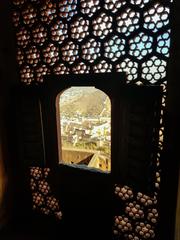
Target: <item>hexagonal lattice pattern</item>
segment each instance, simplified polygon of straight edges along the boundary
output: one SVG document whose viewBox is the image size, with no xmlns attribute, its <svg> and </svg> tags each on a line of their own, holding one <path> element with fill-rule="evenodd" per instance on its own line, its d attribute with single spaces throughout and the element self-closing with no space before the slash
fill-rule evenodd
<svg viewBox="0 0 180 240">
<path fill-rule="evenodd" d="M 129 216 L 130 217 L 135 220 L 135 219 L 144 218 L 144 214 L 143 210 L 140 205 L 141 204 L 137 204 L 134 200 L 133 204 L 132 202 L 128 203 L 125 209 L 125 211 Z"/>
<path fill-rule="evenodd" d="M 54 4 L 49 0 L 45 0 L 44 2 L 43 0 L 43 4 L 41 8 L 40 9 L 41 21 L 47 23 L 45 24 L 49 24 L 56 16 L 56 5 Z"/>
<path fill-rule="evenodd" d="M 79 46 L 73 42 L 71 41 L 70 41 L 66 43 L 66 45 L 61 48 L 62 54 L 62 59 L 70 64 L 71 64 L 76 61 L 79 57 L 78 52 Z"/>
<path fill-rule="evenodd" d="M 80 1 L 81 3 L 81 11 L 84 15 L 85 14 L 90 17 L 99 9 L 100 9 L 99 0 L 82 0 Z"/>
<path fill-rule="evenodd" d="M 38 183 L 38 188 L 41 193 L 45 195 L 49 194 L 50 190 L 50 187 L 47 181 L 43 180 L 40 180 Z"/>
<path fill-rule="evenodd" d="M 43 55 L 43 59 L 45 63 L 49 64 L 50 66 L 55 64 L 55 62 L 57 62 L 59 58 L 59 51 L 58 47 L 56 47 L 53 43 L 49 43 L 42 51 Z"/>
<path fill-rule="evenodd" d="M 86 43 L 82 45 L 82 58 L 90 62 L 94 62 L 94 60 L 96 60 L 101 55 L 100 52 L 101 43 L 92 38 L 90 39 L 86 42 Z"/>
<path fill-rule="evenodd" d="M 51 27 L 51 39 L 56 42 L 61 43 L 68 37 L 67 32 L 67 24 L 62 21 L 58 19 Z"/>
<path fill-rule="evenodd" d="M 124 0 L 105 0 L 105 9 L 109 10 L 114 13 L 115 13 L 120 9 L 121 9 L 122 6 L 126 4 L 126 1 Z"/>
<path fill-rule="evenodd" d="M 98 14 L 100 15 L 98 16 L 93 20 L 92 25 L 93 29 L 93 33 L 96 37 L 97 36 L 102 39 L 106 37 L 111 31 L 112 33 L 112 17 L 107 15 L 106 14 L 102 12 L 102 13 Z"/>
<path fill-rule="evenodd" d="M 17 52 L 16 57 L 18 64 L 21 65 L 24 63 L 24 55 L 23 51 L 19 48 L 17 48 Z"/>
<path fill-rule="evenodd" d="M 144 239 L 147 239 L 151 237 L 152 238 L 154 238 L 155 235 L 153 227 L 149 224 L 147 222 L 147 224 L 143 222 L 140 222 L 136 227 L 135 231 Z"/>
<path fill-rule="evenodd" d="M 57 199 L 51 196 L 47 197 L 47 206 L 53 210 L 53 211 L 57 211 L 59 207 L 59 205 Z"/>
<path fill-rule="evenodd" d="M 20 13 L 18 11 L 14 11 L 12 15 L 12 20 L 15 27 L 18 27 L 20 24 Z"/>
<path fill-rule="evenodd" d="M 124 216 L 115 216 L 115 227 L 114 232 L 115 236 L 117 234 L 119 234 L 119 232 L 123 232 L 121 233 L 127 232 L 132 230 L 132 225 L 128 218 Z"/>
<path fill-rule="evenodd" d="M 130 0 L 130 3 L 141 8 L 142 8 L 150 1 L 152 0 Z"/>
<path fill-rule="evenodd" d="M 105 52 L 104 56 L 108 58 L 112 60 L 112 61 L 116 61 L 119 57 L 125 54 L 125 40 L 121 38 L 121 39 L 116 35 L 112 37 L 108 40 L 108 41 L 104 43 Z"/>
<path fill-rule="evenodd" d="M 32 46 L 28 48 L 26 52 L 27 59 L 27 63 L 33 66 L 36 66 L 40 60 L 40 52 L 37 48 L 36 46 Z"/>
<path fill-rule="evenodd" d="M 43 77 L 48 74 L 49 71 L 46 65 L 44 64 L 42 65 L 40 65 L 36 68 L 35 69 L 36 78 L 38 82 L 43 82 Z"/>
<path fill-rule="evenodd" d="M 133 192 L 132 189 L 127 186 L 125 186 L 121 187 L 120 185 L 116 184 L 115 189 L 115 194 L 123 200 L 125 201 L 133 198 L 134 194 L 133 196 Z"/>
<path fill-rule="evenodd" d="M 129 35 L 137 29 L 139 28 L 139 23 L 140 13 L 133 10 L 129 8 L 128 8 L 120 14 L 118 14 L 117 19 L 117 31 L 126 35 L 127 36 Z"/>
<path fill-rule="evenodd" d="M 13 21 L 16 28 L 17 26 L 17 43 L 19 47 L 17 60 L 20 66 L 22 63 L 28 66 L 29 70 L 33 75 L 25 77 L 23 69 L 21 80 L 27 83 L 34 80 L 39 82 L 39 74 L 34 74 L 36 71 L 36 64 L 29 64 L 30 60 L 26 56 L 29 52 L 20 50 L 34 44 L 36 48 L 43 47 L 39 49 L 43 56 L 39 60 L 38 64 L 44 65 L 44 62 L 49 70 L 53 64 L 60 65 L 67 63 L 65 67 L 69 71 L 61 70 L 55 66 L 51 72 L 58 74 L 62 74 L 71 71 L 75 73 L 84 73 L 80 67 L 75 70 L 76 60 L 80 59 L 81 64 L 86 65 L 89 70 L 89 64 L 94 63 L 90 71 L 102 72 L 98 70 L 96 59 L 101 58 L 108 58 L 109 69 L 113 69 L 113 65 L 117 71 L 126 71 L 128 80 L 133 81 L 141 82 L 140 77 L 146 79 L 150 77 L 144 72 L 145 68 L 140 68 L 142 61 L 147 55 L 152 54 L 158 58 L 162 55 L 168 58 L 169 54 L 170 37 L 169 39 L 170 30 L 167 30 L 169 23 L 169 5 L 158 3 L 150 4 L 150 0 L 130 0 L 131 5 L 124 0 L 105 0 L 103 4 L 98 0 L 79 0 L 81 1 L 74 0 L 57 2 L 50 0 L 41 1 L 35 0 L 28 3 L 22 0 L 16 0 L 14 3 L 16 9 L 13 13 Z M 57 50 L 52 50 L 52 55 L 49 51 L 49 46 L 55 43 L 54 48 Z M 48 71 L 44 67 L 45 71 L 40 81 L 42 81 L 43 77 Z M 144 32 L 143 27 L 153 33 Z M 114 64 L 119 58 L 122 60 L 115 65 Z M 166 75 L 161 73 L 161 80 Z M 152 46 L 157 42 L 156 49 Z M 97 42 L 95 47 L 92 41 Z M 99 64 L 104 68 L 104 64 Z M 157 81 L 152 79 L 152 83 Z M 105 59 L 101 59 L 104 63 Z"/>
<path fill-rule="evenodd" d="M 63 63 L 61 64 L 57 64 L 53 69 L 53 73 L 57 75 L 64 74 L 69 74 L 69 68 L 67 68 Z"/>
<path fill-rule="evenodd" d="M 32 177 L 30 180 L 30 187 L 32 191 L 35 191 L 36 187 L 36 183 L 34 179 Z"/>
<path fill-rule="evenodd" d="M 49 215 L 50 214 L 50 210 L 49 209 L 45 207 L 41 207 L 41 212 L 46 215 Z"/>
<path fill-rule="evenodd" d="M 27 84 L 30 84 L 34 79 L 34 71 L 30 66 L 26 65 L 25 65 L 20 69 L 21 81 Z"/>
<path fill-rule="evenodd" d="M 90 67 L 86 65 L 82 62 L 79 63 L 73 67 L 72 71 L 74 72 L 72 73 L 78 74 L 79 73 L 84 74 L 85 73 L 89 73 L 90 71 Z"/>
<path fill-rule="evenodd" d="M 95 73 L 99 73 L 110 72 L 112 71 L 112 65 L 108 63 L 104 60 L 101 61 L 97 64 L 93 66 L 93 69 Z"/>
<path fill-rule="evenodd" d="M 145 34 L 146 33 L 141 32 L 132 39 L 131 38 L 129 42 L 130 46 L 130 49 L 129 54 L 135 57 L 140 60 L 146 56 L 148 54 L 152 52 L 153 37 L 152 39 L 152 37 Z"/>
<path fill-rule="evenodd" d="M 161 180 L 160 176 L 160 172 L 158 170 L 156 173 L 156 179 L 155 186 L 159 191 L 160 187 L 160 178 Z M 163 139 L 163 132 L 164 134 L 163 130 L 165 129 L 160 129 L 160 135 L 161 141 L 163 141 L 162 137 Z"/>
<path fill-rule="evenodd" d="M 36 192 L 34 193 L 33 193 L 32 197 L 33 195 L 33 201 L 34 205 L 33 208 L 39 207 L 43 205 L 44 203 L 44 198 L 42 194 Z"/>
<path fill-rule="evenodd" d="M 33 209 L 36 210 L 37 210 L 46 215 L 54 215 L 59 219 L 63 218 L 62 217 L 62 213 L 60 210 L 59 205 L 59 201 L 52 195 L 50 186 L 48 182 L 48 177 L 50 170 L 49 168 L 31 167 L 30 170 L 30 186 L 32 193 L 32 197 Z"/>
<path fill-rule="evenodd" d="M 159 3 L 155 3 L 149 10 L 144 13 L 144 28 L 151 30 L 152 32 L 156 32 L 164 26 L 168 24 L 169 22 L 169 8 L 167 7 L 165 7 Z"/>
<path fill-rule="evenodd" d="M 125 59 L 120 63 L 116 65 L 116 70 L 119 72 L 126 72 L 127 76 L 127 80 L 129 81 L 137 79 L 138 73 L 138 64 L 139 63 L 135 62 L 132 61 L 128 58 Z"/>
<path fill-rule="evenodd" d="M 22 27 L 22 28 L 18 30 L 20 31 L 17 31 L 16 35 L 17 41 L 17 45 L 23 48 L 25 48 L 28 44 L 30 41 L 30 34 L 28 30 L 26 28 Z"/>
<path fill-rule="evenodd" d="M 127 83 L 146 84 L 159 84 L 163 86 L 164 94 L 166 94 L 166 82 L 165 78 L 166 74 L 167 62 L 169 56 L 170 38 L 169 16 L 172 0 L 163 1 L 141 0 L 106 0 L 102 1 L 98 0 L 64 0 L 60 1 L 48 0 L 41 1 L 37 0 L 25 1 L 27 0 L 13 0 L 14 8 L 12 19 L 16 30 L 17 48 L 17 61 L 19 66 L 21 81 L 26 84 L 43 82 L 44 76 L 48 74 L 54 74 L 59 75 L 72 73 L 79 74 L 96 72 L 96 73 L 116 71 L 120 72 L 125 71 L 127 78 Z M 116 214 L 114 232 L 118 238 L 135 240 L 150 239 L 154 238 L 156 231 L 156 225 L 158 218 L 157 197 L 160 186 L 160 154 L 163 147 L 163 135 L 164 129 L 162 117 L 160 121 L 161 126 L 160 130 L 159 149 L 157 160 L 156 176 L 154 197 L 147 196 L 143 193 L 137 193 L 132 189 L 127 186 L 120 186 L 118 183 L 115 187 L 115 196 L 120 205 L 123 209 L 119 209 Z M 52 209 L 57 209 L 56 200 L 50 194 L 46 179 L 49 173 L 49 169 L 43 169 L 36 167 L 31 169 L 31 180 L 30 185 L 33 192 L 34 208 L 39 209 L 43 213 L 47 215 L 52 213 Z M 58 209 L 53 213 L 57 218 L 61 218 L 62 214 Z M 165 95 L 162 102 L 163 107 L 165 106 Z M 161 114 L 163 115 L 163 108 Z"/>
<path fill-rule="evenodd" d="M 158 213 L 157 209 L 153 208 L 154 209 L 149 209 L 148 211 L 147 218 L 150 222 L 155 223 L 157 223 Z"/>
<path fill-rule="evenodd" d="M 39 180 L 41 177 L 42 179 L 42 169 L 39 167 L 34 167 L 30 168 L 30 177 L 31 175 L 34 179 Z"/>
<path fill-rule="evenodd" d="M 84 19 L 81 17 L 77 18 L 73 23 L 72 21 L 71 28 L 71 36 L 73 39 L 77 39 L 78 41 L 82 41 L 89 33 L 89 21 Z"/>
<path fill-rule="evenodd" d="M 64 19 L 70 20 L 76 13 L 77 15 L 77 0 L 61 0 L 63 1 L 59 1 L 58 8 L 59 6 L 59 16 L 62 18 L 66 18 Z"/>
<path fill-rule="evenodd" d="M 169 31 L 163 33 L 163 34 L 158 36 L 157 39 L 157 46 L 156 51 L 160 54 L 165 55 L 163 56 L 169 57 L 170 40 L 170 30 L 167 30 Z"/>
<path fill-rule="evenodd" d="M 43 45 L 43 44 L 47 39 L 47 31 L 43 25 L 41 24 L 39 24 L 33 28 L 32 31 L 32 38 L 33 42 L 39 46 Z"/>
<path fill-rule="evenodd" d="M 137 192 L 137 200 L 143 205 L 147 207 L 147 206 L 151 206 L 157 204 L 157 199 L 155 195 L 153 198 L 148 196 L 144 194 L 139 192 L 138 194 Z"/>
<path fill-rule="evenodd" d="M 22 11 L 22 15 L 24 24 L 31 26 L 34 24 L 37 19 L 36 16 L 37 16 L 37 12 L 35 8 L 32 7 L 34 6 L 28 5 L 28 7 Z"/>
<path fill-rule="evenodd" d="M 159 59 L 155 56 L 152 56 L 148 61 L 143 63 L 142 66 L 142 78 L 146 79 L 151 83 L 155 83 L 160 79 L 164 78 L 166 75 L 166 61 Z"/>
<path fill-rule="evenodd" d="M 138 192 L 139 193 L 134 193 L 132 189 L 127 186 L 121 186 L 116 183 L 115 190 L 115 196 L 117 197 L 117 201 L 121 201 L 121 209 L 119 208 L 120 215 L 116 216 L 115 215 L 113 232 L 116 237 L 115 239 L 121 239 L 123 235 L 125 240 L 130 239 L 140 239 L 138 240 L 147 239 L 153 239 L 155 235 L 155 230 L 158 220 L 157 199 L 157 192 L 152 198 L 142 193 Z"/>
</svg>

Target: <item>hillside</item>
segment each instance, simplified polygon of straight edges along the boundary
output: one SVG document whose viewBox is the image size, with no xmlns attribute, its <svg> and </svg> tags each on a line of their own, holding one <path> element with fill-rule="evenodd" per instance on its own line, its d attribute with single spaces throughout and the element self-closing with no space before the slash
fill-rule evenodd
<svg viewBox="0 0 180 240">
<path fill-rule="evenodd" d="M 107 106 L 109 103 L 106 98 L 107 98 L 106 94 L 99 90 L 95 88 L 91 87 L 81 87 L 75 88 L 77 87 L 72 87 L 64 92 L 62 96 L 61 94 L 60 101 L 60 110 L 61 114 L 70 116 L 74 116 L 75 114 L 79 114 L 83 116 L 97 116 L 101 114 L 102 110 L 107 108 Z M 108 115 L 107 111 L 103 111 L 107 113 L 104 115 Z"/>
</svg>

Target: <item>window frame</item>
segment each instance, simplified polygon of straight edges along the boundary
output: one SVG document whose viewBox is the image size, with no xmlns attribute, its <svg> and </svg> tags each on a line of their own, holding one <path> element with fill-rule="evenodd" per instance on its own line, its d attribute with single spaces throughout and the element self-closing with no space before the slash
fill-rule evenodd
<svg viewBox="0 0 180 240">
<path fill-rule="evenodd" d="M 58 76 L 54 75 L 45 77 L 44 84 L 40 86 L 40 94 L 39 94 L 41 109 L 43 134 L 45 150 L 45 165 L 55 170 L 54 172 L 64 169 L 70 169 L 70 171 L 79 172 L 85 171 L 88 176 L 90 172 L 101 175 L 109 175 L 113 183 L 119 183 L 132 187 L 137 191 L 142 191 L 150 195 L 154 194 L 155 188 L 154 182 L 156 178 L 155 173 L 155 169 L 157 158 L 159 135 L 160 115 L 162 96 L 162 87 L 155 85 L 140 86 L 126 83 L 126 77 L 125 73 L 121 73 L 113 72 L 114 73 L 71 75 Z M 109 173 L 99 171 L 95 169 L 79 167 L 74 168 L 72 165 L 59 164 L 59 151 L 58 140 L 56 99 L 59 93 L 73 86 L 93 86 L 107 94 L 111 101 L 111 172 Z M 141 127 L 140 121 L 141 122 L 145 120 L 145 126 L 146 131 L 140 139 L 136 133 L 132 139 L 131 133 L 132 117 L 139 122 L 137 126 Z M 142 109 L 139 116 L 139 107 L 134 117 L 132 116 L 133 106 L 139 106 L 139 103 Z M 133 155 L 129 154 L 133 146 Z M 135 131 L 140 131 L 135 126 Z M 136 136 L 139 139 L 136 144 Z M 151 120 L 147 119 L 149 115 Z"/>
<path fill-rule="evenodd" d="M 125 73 L 119 73 L 115 72 L 113 73 L 89 74 L 84 74 L 80 75 L 74 74 L 59 76 L 52 75 L 50 76 L 46 76 L 43 84 L 40 88 L 40 98 L 42 117 L 43 130 L 45 149 L 45 164 L 53 169 L 58 167 L 63 168 L 63 167 L 72 168 L 74 165 L 67 165 L 59 163 L 59 149 L 58 142 L 59 144 L 58 135 L 57 117 L 56 100 L 58 95 L 65 90 L 73 86 L 78 87 L 84 86 L 88 87 L 92 86 L 104 92 L 109 98 L 111 102 L 111 174 L 116 165 L 115 160 L 116 158 L 114 152 L 117 144 L 112 144 L 116 142 L 116 136 L 114 126 L 117 116 L 115 112 L 116 107 L 116 103 L 115 99 L 118 99 L 123 92 L 126 85 L 126 77 Z M 95 169 L 91 170 L 97 173 L 102 173 Z M 86 170 L 86 169 L 79 167 L 76 169 L 81 169 Z M 90 171 L 88 167 L 86 171 Z M 103 174 L 107 172 L 102 171 Z"/>
</svg>

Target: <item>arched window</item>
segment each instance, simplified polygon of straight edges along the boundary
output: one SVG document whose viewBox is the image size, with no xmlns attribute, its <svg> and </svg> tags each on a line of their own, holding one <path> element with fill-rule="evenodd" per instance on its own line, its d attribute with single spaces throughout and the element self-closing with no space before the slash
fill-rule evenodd
<svg viewBox="0 0 180 240">
<path fill-rule="evenodd" d="M 58 94 L 56 101 L 57 119 L 59 155 L 59 162 L 66 164 L 75 164 L 82 167 L 95 168 L 104 171 L 111 171 L 111 106 L 110 99 L 106 93 L 94 87 L 80 86 L 82 87 L 71 87 Z"/>
</svg>

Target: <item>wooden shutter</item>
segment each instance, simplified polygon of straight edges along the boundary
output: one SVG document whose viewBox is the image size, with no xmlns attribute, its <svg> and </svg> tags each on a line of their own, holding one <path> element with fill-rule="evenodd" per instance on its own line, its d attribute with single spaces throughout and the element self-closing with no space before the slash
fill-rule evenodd
<svg viewBox="0 0 180 240">
<path fill-rule="evenodd" d="M 158 146 L 159 134 L 161 90 L 159 86 L 144 86 L 128 85 L 123 88 L 120 94 L 115 96 L 115 101 L 113 109 L 114 113 L 112 117 L 112 172 L 116 182 L 132 187 L 138 191 L 142 191 L 149 194 L 154 192 L 155 174 L 156 163 Z"/>
<path fill-rule="evenodd" d="M 18 134 L 17 134 L 19 138 L 18 141 L 20 157 L 27 167 L 28 166 L 42 166 L 44 163 L 44 150 L 42 125 L 41 116 L 41 109 L 39 99 L 36 88 L 27 86 L 29 87 L 22 87 L 18 92 L 17 115 L 17 120 L 18 118 L 17 124 Z"/>
</svg>

